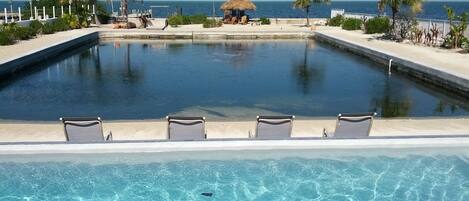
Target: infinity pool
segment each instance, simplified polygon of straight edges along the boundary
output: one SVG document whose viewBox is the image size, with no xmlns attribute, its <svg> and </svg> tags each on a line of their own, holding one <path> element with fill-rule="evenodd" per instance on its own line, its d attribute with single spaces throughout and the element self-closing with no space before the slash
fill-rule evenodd
<svg viewBox="0 0 469 201">
<path fill-rule="evenodd" d="M 22 72 L 10 79 L 0 81 L 0 119 L 45 120 L 56 120 L 62 116 L 100 116 L 106 119 L 138 119 L 161 118 L 169 114 L 178 115 L 203 115 L 213 119 L 253 119 L 257 115 L 293 114 L 301 118 L 307 118 L 321 116 L 333 116 L 343 112 L 357 112 L 376 111 L 381 117 L 442 116 L 467 115 L 469 111 L 469 100 L 446 93 L 442 90 L 417 82 L 398 74 L 388 76 L 386 69 L 381 65 L 321 43 L 310 40 L 268 41 L 257 40 L 253 41 L 130 41 L 104 41 L 70 52 L 66 52 L 61 56 Z"/>
<path fill-rule="evenodd" d="M 378 200 L 382 201 L 401 200 L 440 200 L 463 201 L 469 200 L 469 150 L 447 149 L 417 150 L 387 149 L 381 150 L 358 150 L 350 151 L 319 150 L 259 151 L 201 152 L 105 155 L 60 155 L 0 156 L 0 200 L 27 200 L 31 201 L 48 200 L 92 200 L 96 201 L 113 200 L 232 200 L 257 200 L 262 201 L 289 200 L 325 200 L 335 201 L 350 200 L 359 201 Z"/>
</svg>

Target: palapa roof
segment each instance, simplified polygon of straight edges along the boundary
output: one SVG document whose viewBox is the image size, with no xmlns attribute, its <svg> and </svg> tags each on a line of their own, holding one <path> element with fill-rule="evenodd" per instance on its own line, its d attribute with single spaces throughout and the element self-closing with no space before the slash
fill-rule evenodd
<svg viewBox="0 0 469 201">
<path fill-rule="evenodd" d="M 221 5 L 220 9 L 223 10 L 256 10 L 256 8 L 255 4 L 250 1 L 252 0 L 229 0 L 227 1 Z"/>
</svg>

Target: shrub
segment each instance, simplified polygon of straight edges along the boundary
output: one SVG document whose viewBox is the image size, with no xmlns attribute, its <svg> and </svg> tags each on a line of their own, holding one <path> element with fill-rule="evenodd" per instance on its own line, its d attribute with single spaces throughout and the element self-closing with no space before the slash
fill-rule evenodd
<svg viewBox="0 0 469 201">
<path fill-rule="evenodd" d="M 174 15 L 168 18 L 168 24 L 173 27 L 176 27 L 180 25 L 195 24 L 202 24 L 206 22 L 207 20 L 207 16 L 203 14 L 197 14 L 195 15 L 190 16 L 180 15 Z"/>
<path fill-rule="evenodd" d="M 270 20 L 271 19 L 262 17 L 261 19 L 260 17 L 260 21 L 262 25 L 267 25 L 271 24 Z"/>
<path fill-rule="evenodd" d="M 207 20 L 207 16 L 204 14 L 194 14 L 196 15 L 189 16 L 189 20 L 190 22 L 188 23 L 193 24 L 202 24 Z"/>
<path fill-rule="evenodd" d="M 42 33 L 43 24 L 39 21 L 37 20 L 33 20 L 29 25 L 30 28 L 34 34 L 35 35 Z"/>
<path fill-rule="evenodd" d="M 360 30 L 361 28 L 362 23 L 363 23 L 361 19 L 349 18 L 348 18 L 344 20 L 342 24 L 342 29 L 347 30 Z"/>
<path fill-rule="evenodd" d="M 462 43 L 462 47 L 468 54 L 469 52 L 469 39 L 468 38 L 464 38 Z"/>
<path fill-rule="evenodd" d="M 78 20 L 78 28 L 88 28 L 91 23 L 91 12 L 85 8 L 78 7 L 78 9 L 76 11 L 76 15 L 74 15 Z"/>
<path fill-rule="evenodd" d="M 43 34 L 52 34 L 56 32 L 55 27 L 53 22 L 46 22 L 43 27 Z"/>
<path fill-rule="evenodd" d="M 468 26 L 468 24 L 467 26 L 469 16 L 469 12 L 464 11 L 464 12 L 458 15 L 455 12 L 453 8 L 444 6 L 447 11 L 448 18 L 449 22 L 449 32 L 444 39 L 442 46 L 448 48 L 457 48 L 462 47 L 463 43 L 465 43 L 466 39 L 464 35 L 465 32 Z M 460 22 L 457 23 L 453 22 L 456 20 Z"/>
<path fill-rule="evenodd" d="M 56 19 L 53 23 L 55 31 L 65 31 L 70 29 L 70 27 L 66 20 L 62 18 L 57 18 L 59 19 Z"/>
<path fill-rule="evenodd" d="M 417 27 L 418 23 L 416 18 L 415 13 L 414 13 L 410 11 L 406 11 L 404 12 L 400 12 L 396 17 L 396 22 L 394 29 L 390 34 L 392 39 L 396 40 L 401 41 L 408 38 L 409 37 L 411 32 L 414 27 Z"/>
<path fill-rule="evenodd" d="M 344 19 L 343 15 L 336 15 L 335 17 L 328 19 L 327 24 L 329 26 L 341 26 L 344 20 Z"/>
<path fill-rule="evenodd" d="M 375 17 L 371 19 L 370 19 L 365 22 L 365 33 L 368 34 L 382 33 L 386 33 L 389 31 L 391 24 L 390 26 L 390 22 L 389 18 L 385 17 Z"/>
<path fill-rule="evenodd" d="M 70 29 L 77 29 L 81 27 L 80 24 L 78 17 L 75 15 L 69 15 L 67 14 L 63 16 L 63 19 L 66 23 Z"/>
<path fill-rule="evenodd" d="M 203 27 L 206 28 L 210 28 L 221 27 L 223 23 L 222 21 L 218 21 L 214 19 L 208 19 L 203 23 Z"/>
<path fill-rule="evenodd" d="M 15 23 L 11 23 L 11 24 L 6 25 L 3 27 L 3 31 L 6 32 L 12 36 L 14 40 L 26 40 L 31 38 L 35 35 L 31 29 L 32 28 L 27 27 L 23 27 Z"/>
<path fill-rule="evenodd" d="M 168 24 L 173 27 L 176 27 L 180 25 L 183 25 L 184 19 L 183 21 L 183 16 L 181 15 L 174 15 L 168 18 Z"/>
<path fill-rule="evenodd" d="M 5 31 L 0 29 L 0 46 L 10 45 L 14 43 L 14 38 L 11 34 L 11 33 Z"/>
<path fill-rule="evenodd" d="M 14 35 L 15 39 L 20 40 L 26 40 L 30 39 L 36 35 L 30 27 L 24 27 L 17 25 L 14 30 Z"/>
<path fill-rule="evenodd" d="M 188 16 L 182 15 L 182 25 L 186 25 L 191 24 L 191 20 L 190 16 Z"/>
</svg>

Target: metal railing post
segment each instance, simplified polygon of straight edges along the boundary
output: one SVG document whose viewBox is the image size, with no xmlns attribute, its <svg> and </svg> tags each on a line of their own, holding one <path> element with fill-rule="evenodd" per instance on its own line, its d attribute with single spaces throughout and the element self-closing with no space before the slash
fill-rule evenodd
<svg viewBox="0 0 469 201">
<path fill-rule="evenodd" d="M 4 8 L 4 22 L 5 24 L 8 23 L 8 17 L 7 12 L 7 8 Z"/>
</svg>

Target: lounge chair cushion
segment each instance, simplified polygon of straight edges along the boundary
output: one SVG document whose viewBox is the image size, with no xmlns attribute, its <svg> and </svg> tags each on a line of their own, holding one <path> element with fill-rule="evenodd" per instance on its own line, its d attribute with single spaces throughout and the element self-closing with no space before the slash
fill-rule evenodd
<svg viewBox="0 0 469 201">
<path fill-rule="evenodd" d="M 261 139 L 287 139 L 291 137 L 292 121 L 292 119 L 264 119 L 260 118 L 257 123 L 256 138 Z"/>
<path fill-rule="evenodd" d="M 104 141 L 101 122 L 97 120 L 96 121 L 92 120 L 93 121 L 63 121 L 64 125 L 66 134 L 69 142 L 95 142 Z"/>
<path fill-rule="evenodd" d="M 205 138 L 205 132 L 204 123 L 205 123 L 203 119 L 190 120 L 186 119 L 169 119 L 169 139 L 172 140 L 204 140 Z"/>
<path fill-rule="evenodd" d="M 339 117 L 339 119 L 337 123 L 336 129 L 333 135 L 333 137 L 340 138 L 359 138 L 368 137 L 372 124 L 372 116 L 363 116 L 359 117 Z"/>
</svg>

